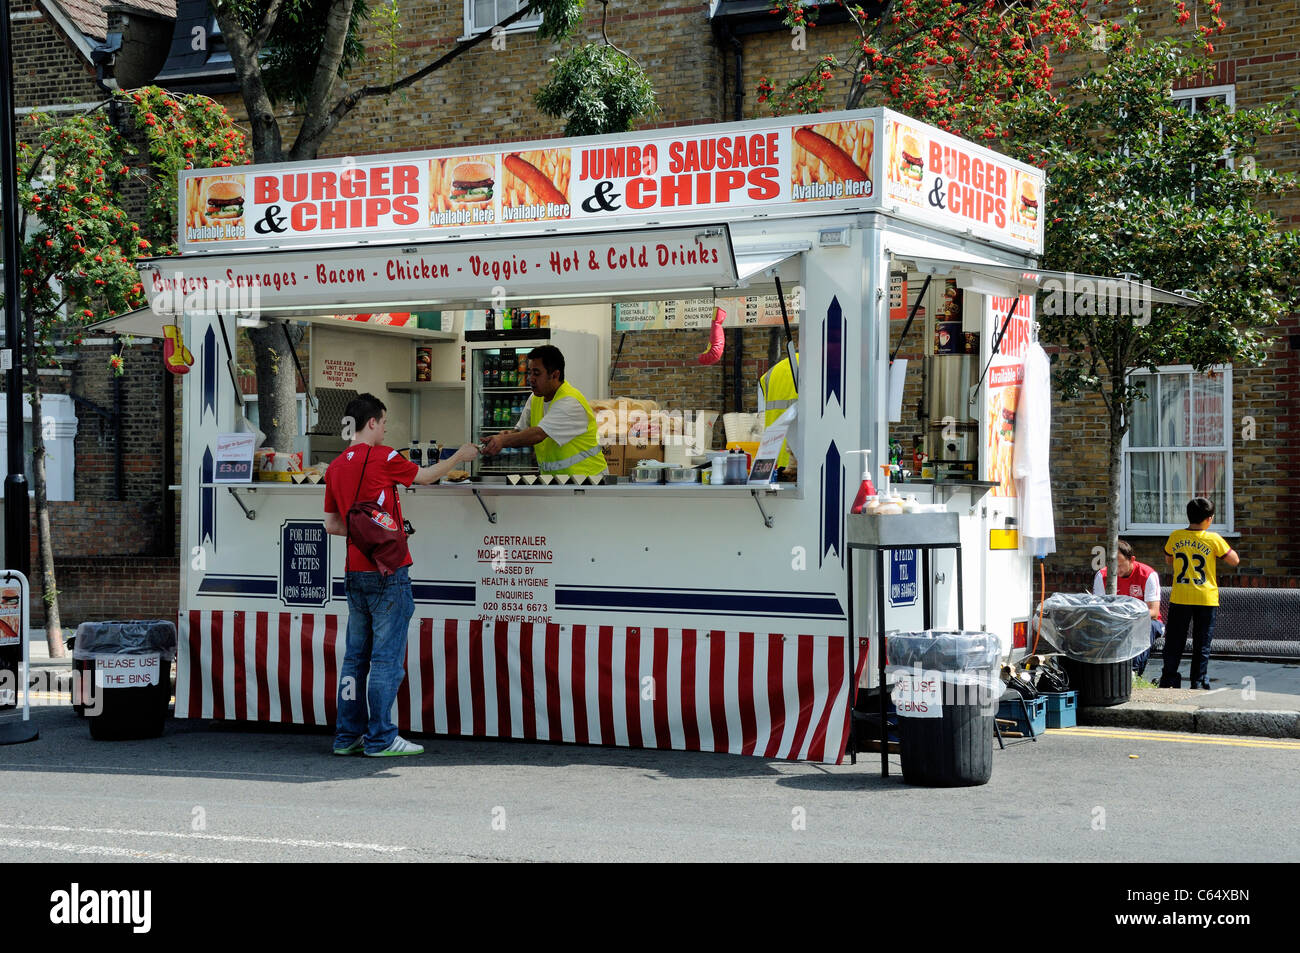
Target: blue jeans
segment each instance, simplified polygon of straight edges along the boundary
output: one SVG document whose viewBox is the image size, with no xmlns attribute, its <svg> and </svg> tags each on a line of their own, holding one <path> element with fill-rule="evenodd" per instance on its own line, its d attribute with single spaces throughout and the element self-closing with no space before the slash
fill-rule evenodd
<svg viewBox="0 0 1300 953">
<path fill-rule="evenodd" d="M 346 572 L 346 589 L 349 611 L 345 652 L 338 692 L 335 748 L 344 748 L 363 738 L 367 753 L 379 752 L 391 745 L 398 732 L 392 720 L 392 712 L 399 688 L 404 678 L 408 628 L 414 609 L 408 566 L 399 569 L 385 579 L 379 572 Z"/>
<path fill-rule="evenodd" d="M 1164 634 L 1165 628 L 1164 623 L 1152 618 L 1150 626 L 1150 640 L 1149 647 L 1143 652 L 1132 660 L 1132 670 L 1138 674 L 1142 675 L 1149 660 L 1152 648 L 1158 638 Z"/>
<path fill-rule="evenodd" d="M 1217 607 L 1171 604 L 1170 608 L 1163 654 L 1163 668 L 1160 684 L 1165 687 L 1180 687 L 1179 663 L 1186 644 L 1187 630 L 1190 624 L 1193 637 L 1190 678 L 1191 684 L 1195 686 L 1208 680 L 1208 668 L 1215 617 Z"/>
</svg>

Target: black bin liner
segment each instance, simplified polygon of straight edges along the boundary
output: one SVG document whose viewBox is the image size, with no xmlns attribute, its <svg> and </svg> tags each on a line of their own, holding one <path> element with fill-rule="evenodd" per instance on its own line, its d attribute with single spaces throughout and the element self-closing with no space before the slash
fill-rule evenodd
<svg viewBox="0 0 1300 953">
<path fill-rule="evenodd" d="M 1098 664 L 1108 664 L 1128 661 L 1150 648 L 1150 615 L 1145 603 L 1130 596 L 1057 593 L 1048 597 L 1040 606 L 1042 621 L 1040 635 L 1059 651 L 1074 661 Z"/>
<path fill-rule="evenodd" d="M 946 787 L 982 785 L 991 779 L 995 710 L 1002 688 L 1000 673 L 1001 643 L 997 636 L 987 632 L 927 631 L 897 633 L 887 638 L 888 672 L 900 678 L 915 678 L 917 674 L 940 685 L 940 710 L 927 707 L 928 713 L 923 718 L 909 713 L 896 696 L 899 718 L 900 758 L 905 783 Z"/>
</svg>

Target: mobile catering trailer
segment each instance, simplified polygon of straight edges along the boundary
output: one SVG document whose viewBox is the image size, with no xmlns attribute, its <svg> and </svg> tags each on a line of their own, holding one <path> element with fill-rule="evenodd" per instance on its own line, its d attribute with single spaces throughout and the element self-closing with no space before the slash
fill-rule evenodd
<svg viewBox="0 0 1300 953">
<path fill-rule="evenodd" d="M 180 255 L 141 265 L 153 304 L 114 325 L 140 335 L 175 325 L 196 359 L 183 384 L 183 524 L 176 717 L 331 724 L 347 626 L 343 540 L 323 532 L 323 484 L 251 480 L 241 399 L 230 349 L 241 324 L 276 321 L 309 323 L 309 436 L 301 465 L 328 460 L 342 394 L 371 391 L 388 404 L 390 444 L 434 436 L 453 446 L 470 438 L 502 379 L 458 371 L 463 345 L 534 343 L 565 331 L 592 335 L 597 355 L 587 398 L 607 398 L 614 338 L 642 327 L 679 330 L 705 344 L 715 304 L 732 327 L 781 322 L 777 280 L 800 338 L 794 425 L 787 433 L 798 476 L 734 485 L 648 485 L 608 476 L 600 485 L 496 481 L 480 470 L 468 483 L 402 490 L 403 514 L 411 521 L 414 599 L 405 682 L 397 701 L 399 728 L 415 732 L 714 751 L 832 763 L 843 760 L 857 687 L 876 685 L 876 631 L 922 628 L 918 585 L 932 593 L 933 627 L 957 626 L 959 557 L 965 627 L 996 632 L 1009 654 L 1031 609 L 1030 554 L 1015 541 L 1018 501 L 1009 466 L 1020 361 L 1033 331 L 1033 298 L 1017 280 L 1042 247 L 1043 172 L 884 109 L 610 136 L 182 173 Z M 970 358 L 953 374 L 928 361 L 929 378 L 958 379 L 951 432 L 925 435 L 936 473 L 899 489 L 958 517 L 961 550 L 933 552 L 925 580 L 915 551 L 891 553 L 887 580 L 864 558 L 847 579 L 848 516 L 868 449 L 877 480 L 890 443 L 890 335 L 923 286 L 927 338 Z M 506 308 L 526 324 L 505 330 Z"/>
</svg>

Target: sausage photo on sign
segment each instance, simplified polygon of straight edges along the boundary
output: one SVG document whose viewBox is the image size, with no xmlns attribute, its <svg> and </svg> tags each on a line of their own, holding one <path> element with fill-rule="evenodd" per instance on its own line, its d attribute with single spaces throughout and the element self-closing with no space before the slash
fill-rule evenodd
<svg viewBox="0 0 1300 953">
<path fill-rule="evenodd" d="M 505 207 L 517 207 L 525 205 L 549 205 L 562 206 L 568 203 L 569 158 L 567 150 L 536 150 L 507 155 L 503 162 L 506 173 L 506 190 Z"/>
<path fill-rule="evenodd" d="M 797 188 L 806 188 L 815 184 L 844 183 L 854 182 L 865 184 L 844 194 L 855 196 L 871 195 L 870 171 L 874 142 L 874 124 L 870 121 L 846 121 L 802 127 L 795 131 L 790 181 Z M 841 198 L 845 195 L 828 194 L 799 197 L 796 201 Z"/>
</svg>

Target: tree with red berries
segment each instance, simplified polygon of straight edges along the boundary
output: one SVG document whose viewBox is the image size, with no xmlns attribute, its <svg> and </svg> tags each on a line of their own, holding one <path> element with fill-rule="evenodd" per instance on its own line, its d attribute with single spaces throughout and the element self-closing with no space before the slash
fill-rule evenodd
<svg viewBox="0 0 1300 953">
<path fill-rule="evenodd" d="M 758 82 L 758 99 L 777 115 L 885 105 L 943 129 L 977 140 L 1004 137 L 1010 130 L 1001 105 L 1026 98 L 1051 99 L 1056 65 L 1069 50 L 1091 45 L 1102 23 L 1089 21 L 1089 0 L 885 0 L 864 4 L 834 0 L 847 17 L 850 38 L 846 48 L 819 53 L 811 68 L 778 88 L 767 76 Z M 827 0 L 778 0 L 776 8 L 791 29 L 797 49 L 808 49 L 807 34 L 814 29 Z M 1209 52 L 1209 38 L 1223 27 L 1218 0 L 1169 0 L 1183 23 L 1194 15 L 1190 6 L 1204 11 L 1198 26 Z M 1094 8 L 1105 8 L 1110 0 L 1103 0 Z"/>
<path fill-rule="evenodd" d="M 175 249 L 177 174 L 182 168 L 247 162 L 244 136 L 231 123 L 220 106 L 201 96 L 175 97 L 155 87 L 117 95 L 125 110 L 125 134 L 110 121 L 109 101 L 72 117 L 54 118 L 40 111 L 29 114 L 17 152 L 19 203 L 21 313 L 24 327 L 23 358 L 33 423 L 31 448 L 40 580 L 47 611 L 47 640 L 52 658 L 64 655 L 47 501 L 45 434 L 38 369 L 57 365 L 58 346 L 80 343 L 80 331 L 88 324 L 145 304 L 145 294 L 134 264 L 136 257 Z M 121 374 L 124 362 L 120 352 L 109 361 L 112 371 Z M 143 207 L 145 215 L 137 217 L 134 206 Z M 130 140 L 142 142 L 143 154 Z"/>
</svg>

